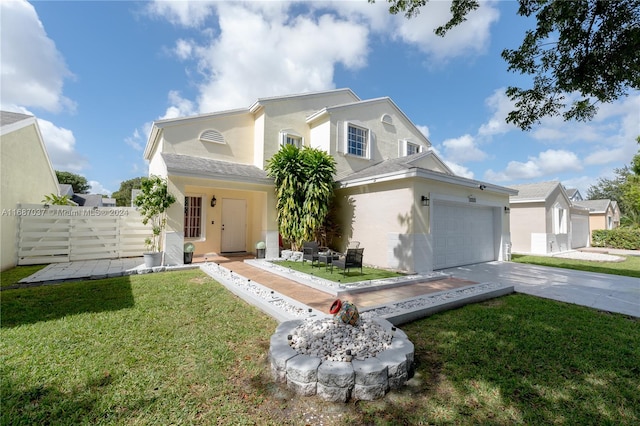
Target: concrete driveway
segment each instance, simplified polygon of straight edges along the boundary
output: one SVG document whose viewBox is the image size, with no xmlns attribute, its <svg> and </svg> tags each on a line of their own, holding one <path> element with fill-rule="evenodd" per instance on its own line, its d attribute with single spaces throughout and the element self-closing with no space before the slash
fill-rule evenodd
<svg viewBox="0 0 640 426">
<path fill-rule="evenodd" d="M 440 271 L 451 274 L 455 277 L 480 282 L 496 282 L 513 285 L 515 291 L 527 294 L 590 307 L 600 310 L 640 317 L 640 279 L 606 274 L 593 273 L 509 262 L 490 262 L 446 269 Z"/>
</svg>

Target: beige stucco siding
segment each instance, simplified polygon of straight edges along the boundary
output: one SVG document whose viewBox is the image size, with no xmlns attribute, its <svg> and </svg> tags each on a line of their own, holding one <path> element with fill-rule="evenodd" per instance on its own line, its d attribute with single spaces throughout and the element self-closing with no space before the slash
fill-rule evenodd
<svg viewBox="0 0 640 426">
<path fill-rule="evenodd" d="M 169 180 L 169 190 L 176 196 L 177 202 L 169 208 L 168 215 L 167 232 L 174 234 L 177 238 L 195 243 L 195 254 L 221 253 L 222 213 L 222 206 L 226 199 L 246 200 L 246 239 L 245 244 L 247 253 L 255 251 L 255 244 L 260 241 L 265 241 L 275 233 L 277 238 L 277 221 L 273 187 L 269 185 L 256 185 L 186 177 L 172 176 Z M 202 222 L 202 237 L 195 239 L 184 239 L 184 202 L 185 196 L 203 197 Z M 215 207 L 210 207 L 210 200 L 215 195 L 217 202 Z"/>
<path fill-rule="evenodd" d="M 512 251 L 515 252 L 528 253 L 531 249 L 531 233 L 547 233 L 547 222 L 544 203 L 528 203 L 526 204 L 512 204 L 510 210 L 509 216 L 511 233 Z"/>
<path fill-rule="evenodd" d="M 17 265 L 17 215 L 15 211 L 18 205 L 31 203 L 40 204 L 46 195 L 59 194 L 58 182 L 48 157 L 37 127 L 33 124 L 1 136 L 1 176 L 2 188 L 0 202 L 3 213 L 1 220 L 1 251 L 0 256 L 2 271 Z"/>
<path fill-rule="evenodd" d="M 163 128 L 163 137 L 162 152 L 179 154 L 245 164 L 253 164 L 254 134 L 254 124 L 253 115 L 248 113 L 239 113 L 212 117 L 208 120 L 194 120 L 175 125 L 168 125 Z M 217 130 L 224 138 L 224 143 L 200 141 L 199 136 L 206 130 Z"/>
</svg>

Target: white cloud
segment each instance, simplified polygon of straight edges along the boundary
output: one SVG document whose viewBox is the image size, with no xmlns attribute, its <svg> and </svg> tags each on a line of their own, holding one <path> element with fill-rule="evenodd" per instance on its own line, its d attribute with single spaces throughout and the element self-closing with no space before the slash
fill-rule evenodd
<svg viewBox="0 0 640 426">
<path fill-rule="evenodd" d="M 487 154 L 481 150 L 476 146 L 476 142 L 473 136 L 466 134 L 458 138 L 448 139 L 443 141 L 442 145 L 444 148 L 444 155 L 447 160 L 459 163 L 463 163 L 473 161 L 481 161 L 487 158 Z"/>
<path fill-rule="evenodd" d="M 301 15 L 294 17 L 265 15 L 244 5 L 223 3 L 218 5 L 220 35 L 208 45 L 191 47 L 204 77 L 200 87 L 198 102 L 200 113 L 247 106 L 259 97 L 330 89 L 334 87 L 333 77 L 335 66 L 340 63 L 347 68 L 356 69 L 366 65 L 368 29 L 362 25 L 357 25 L 328 14 L 315 17 Z"/>
<path fill-rule="evenodd" d="M 555 150 L 551 149 L 540 153 L 537 157 L 529 157 L 528 162 L 510 161 L 504 171 L 500 172 L 496 172 L 490 169 L 485 172 L 484 178 L 489 181 L 503 182 L 524 179 L 535 179 L 561 172 L 582 170 L 582 165 L 575 153 L 564 150 Z"/>
<path fill-rule="evenodd" d="M 31 108 L 37 107 L 53 112 L 75 109 L 75 103 L 63 95 L 64 79 L 73 77 L 66 65 L 63 57 L 47 34 L 33 6 L 25 1 L 1 1 L 0 6 L 0 13 L 2 20 L 1 39 L 0 43 L 1 79 L 0 85 L 1 89 L 2 109 L 9 109 L 16 106 Z"/>
<path fill-rule="evenodd" d="M 505 88 L 498 88 L 489 98 L 485 99 L 485 103 L 493 113 L 492 117 L 485 123 L 480 126 L 478 133 L 481 136 L 488 136 L 507 133 L 507 132 L 518 129 L 514 125 L 507 123 L 506 120 L 508 113 L 514 109 L 514 103 L 508 97 L 505 92 Z"/>
<path fill-rule="evenodd" d="M 100 182 L 93 180 L 89 180 L 88 183 L 91 187 L 90 192 L 92 194 L 101 194 L 105 196 L 109 196 L 114 192 L 104 187 Z"/>
<path fill-rule="evenodd" d="M 170 91 L 168 97 L 169 102 L 171 106 L 167 109 L 165 113 L 160 119 L 168 119 L 192 115 L 196 114 L 197 111 L 193 102 L 189 100 L 182 97 L 178 91 Z"/>
<path fill-rule="evenodd" d="M 133 134 L 125 139 L 125 143 L 137 151 L 142 151 L 144 148 L 144 144 L 145 142 L 142 137 L 138 129 L 135 129 Z"/>
<path fill-rule="evenodd" d="M 427 125 L 416 125 L 417 129 L 428 139 L 430 135 L 430 131 Z"/>
<path fill-rule="evenodd" d="M 201 0 L 199 1 L 154 1 L 146 4 L 147 12 L 152 16 L 158 17 L 166 19 L 173 24 L 188 27 L 193 27 L 197 28 L 203 25 L 204 23 L 214 11 L 214 7 L 215 1 L 209 1 Z"/>
<path fill-rule="evenodd" d="M 490 38 L 490 26 L 499 19 L 499 11 L 492 2 L 483 2 L 477 10 L 470 13 L 467 17 L 467 21 L 449 31 L 445 37 L 439 37 L 434 33 L 434 29 L 446 23 L 450 18 L 450 1 L 431 1 L 422 7 L 419 15 L 407 20 L 403 15 L 397 16 L 395 22 L 397 26 L 393 33 L 396 37 L 406 43 L 415 45 L 422 51 L 430 55 L 435 62 L 446 60 L 450 58 L 484 53 L 488 47 Z"/>
<path fill-rule="evenodd" d="M 465 167 L 459 164 L 449 161 L 445 161 L 445 164 L 453 171 L 455 175 L 467 178 L 472 179 L 474 178 L 474 174 L 472 171 Z"/>
<path fill-rule="evenodd" d="M 88 163 L 87 159 L 75 151 L 75 138 L 72 131 L 55 125 L 51 122 L 43 119 L 38 119 L 38 125 L 41 131 L 48 155 L 53 165 L 54 169 L 62 171 L 79 172 L 87 167 Z"/>
</svg>

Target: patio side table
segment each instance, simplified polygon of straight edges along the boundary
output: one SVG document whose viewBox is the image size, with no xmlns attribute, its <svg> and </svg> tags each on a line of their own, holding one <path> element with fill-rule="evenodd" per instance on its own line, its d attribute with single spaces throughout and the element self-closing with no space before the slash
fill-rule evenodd
<svg viewBox="0 0 640 426">
<path fill-rule="evenodd" d="M 318 263 L 323 262 L 325 265 L 325 271 L 328 270 L 329 266 L 331 265 L 333 260 L 335 260 L 339 259 L 340 253 L 336 252 L 330 250 L 330 251 L 326 252 L 322 252 L 318 254 Z"/>
</svg>

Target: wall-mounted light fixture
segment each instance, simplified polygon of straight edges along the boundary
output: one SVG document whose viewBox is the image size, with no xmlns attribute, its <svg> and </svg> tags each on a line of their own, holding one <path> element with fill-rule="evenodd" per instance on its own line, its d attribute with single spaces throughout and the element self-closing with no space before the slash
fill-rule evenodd
<svg viewBox="0 0 640 426">
<path fill-rule="evenodd" d="M 509 206 L 505 206 L 504 209 L 505 214 L 509 214 L 510 212 L 510 208 Z"/>
<path fill-rule="evenodd" d="M 214 195 L 211 200 L 210 202 L 210 206 L 213 207 L 215 207 L 217 202 L 217 200 L 215 196 L 216 195 Z"/>
<path fill-rule="evenodd" d="M 98 206 L 93 206 L 93 210 L 96 211 L 99 209 Z"/>
<path fill-rule="evenodd" d="M 486 189 L 486 185 L 481 184 L 477 187 L 481 190 L 482 190 Z"/>
<path fill-rule="evenodd" d="M 475 203 L 476 201 L 476 199 L 471 193 L 468 197 L 468 201 L 471 203 Z"/>
<path fill-rule="evenodd" d="M 430 204 L 430 200 L 428 196 L 422 195 L 421 198 L 421 205 L 424 206 L 429 206 Z"/>
</svg>

